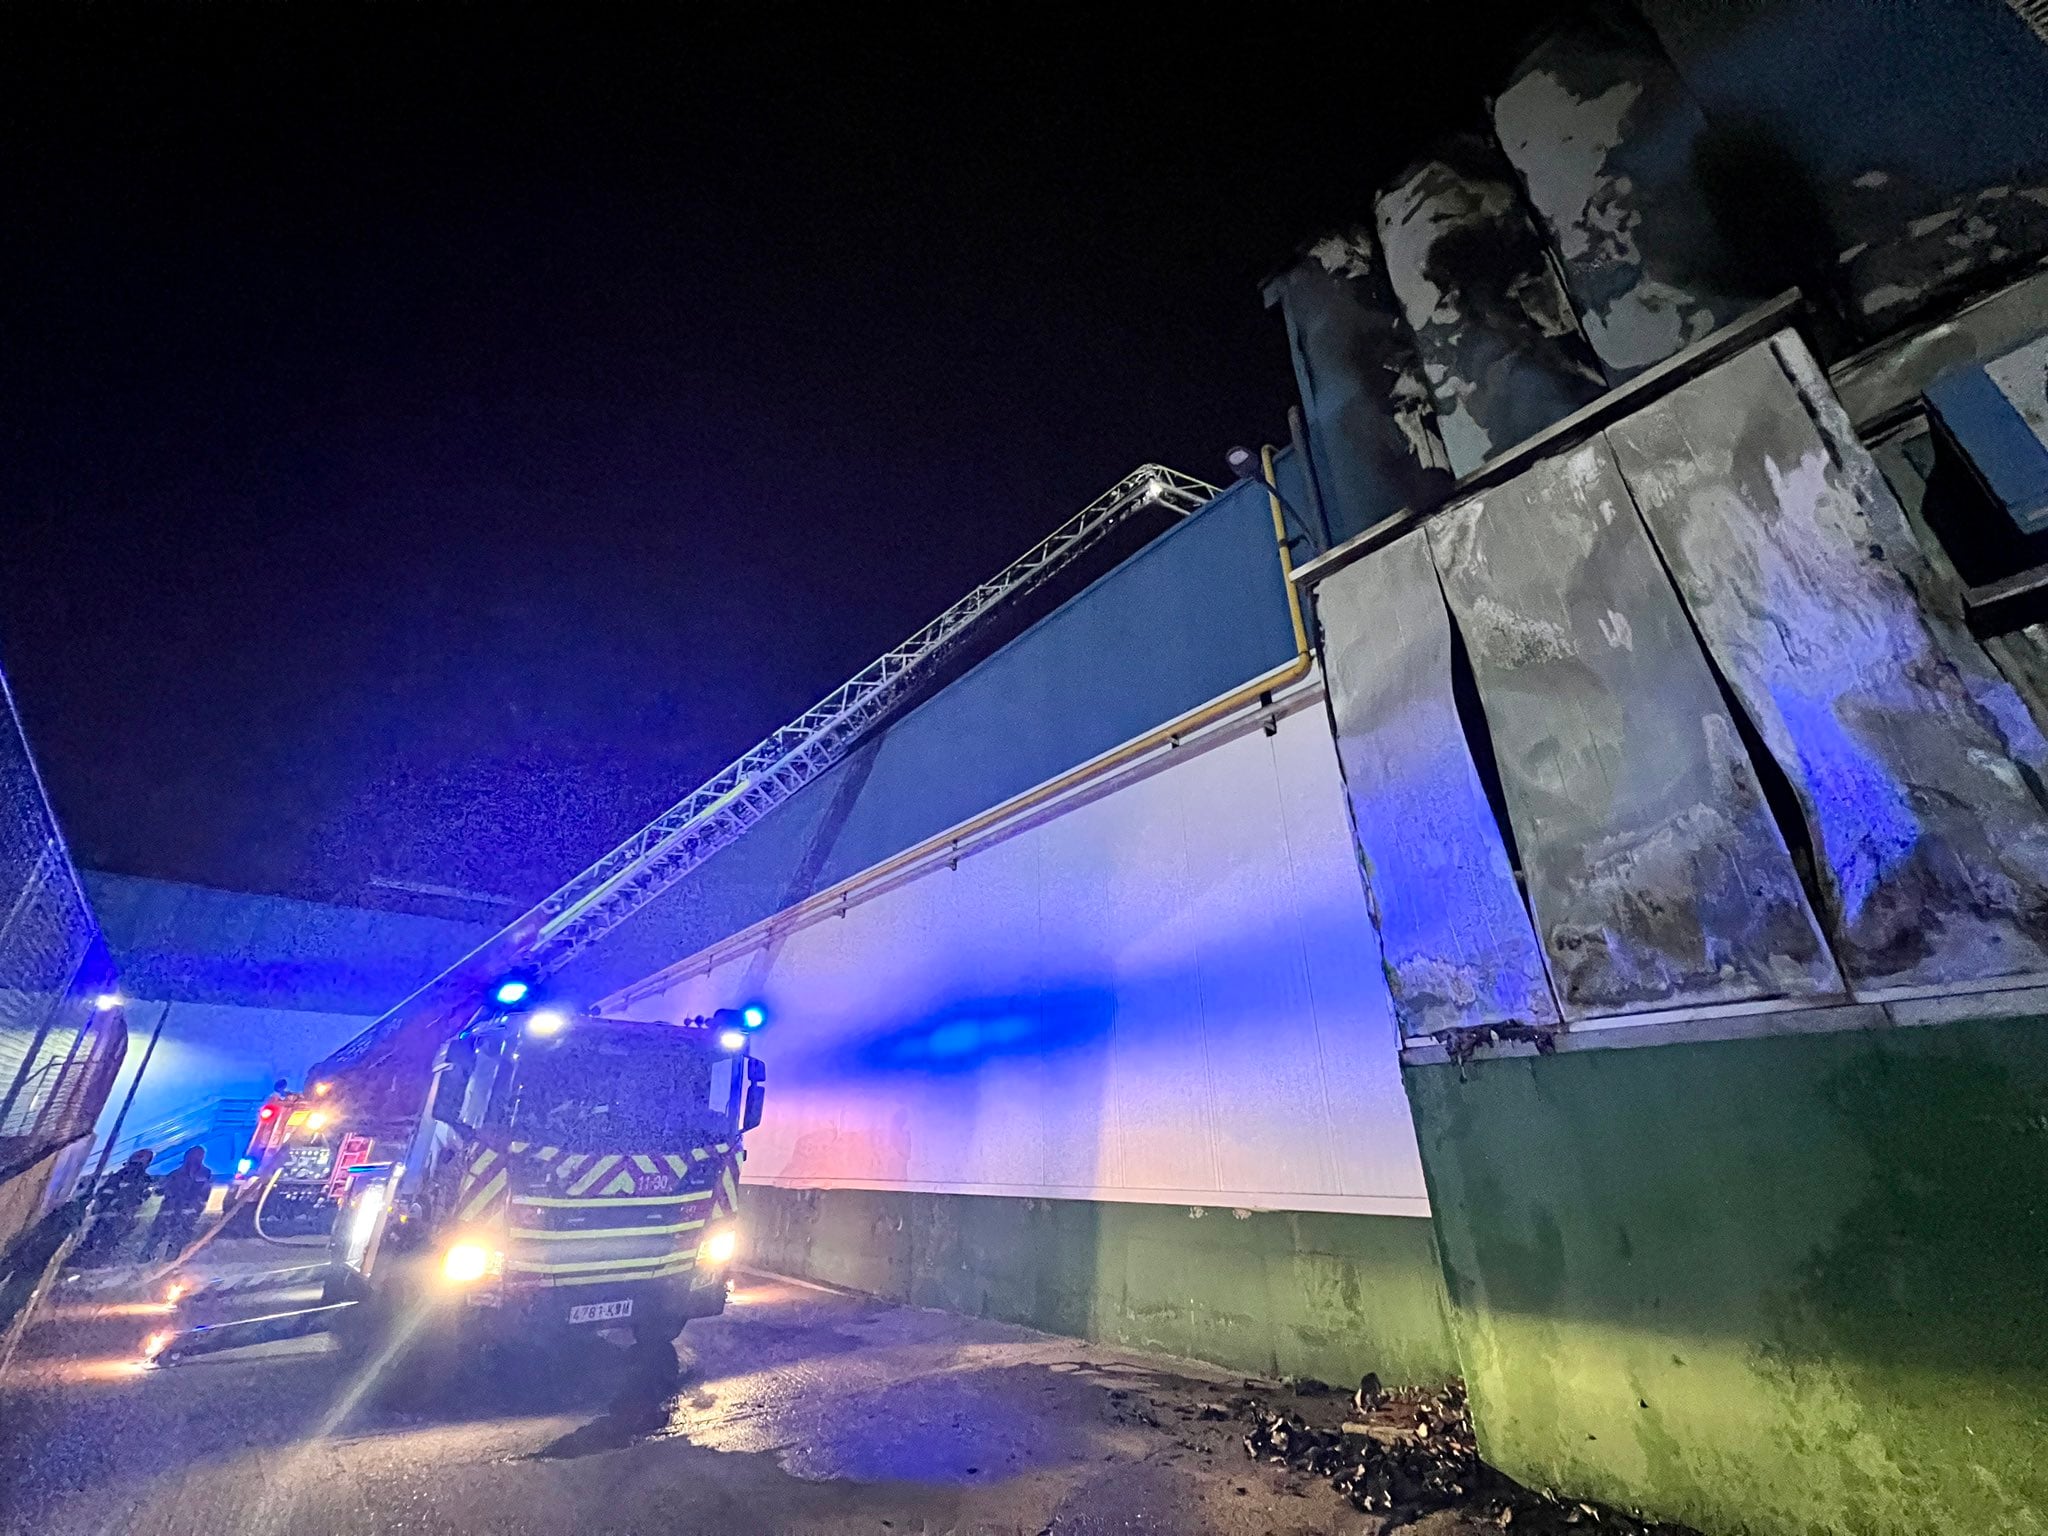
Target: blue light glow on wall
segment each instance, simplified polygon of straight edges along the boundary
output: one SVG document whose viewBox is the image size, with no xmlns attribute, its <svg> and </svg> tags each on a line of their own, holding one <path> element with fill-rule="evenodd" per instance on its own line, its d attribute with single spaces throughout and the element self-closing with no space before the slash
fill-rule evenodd
<svg viewBox="0 0 2048 1536">
<path fill-rule="evenodd" d="M 631 1007 L 639 1017 L 679 1017 L 758 997 L 776 1022 L 755 1047 L 770 1071 L 767 1115 L 748 1143 L 750 1181 L 1421 1214 L 1426 1210 L 1389 1003 L 1357 873 L 1331 741 L 1318 709 L 1285 717 L 1275 737 L 1252 731 L 844 910 Z"/>
</svg>

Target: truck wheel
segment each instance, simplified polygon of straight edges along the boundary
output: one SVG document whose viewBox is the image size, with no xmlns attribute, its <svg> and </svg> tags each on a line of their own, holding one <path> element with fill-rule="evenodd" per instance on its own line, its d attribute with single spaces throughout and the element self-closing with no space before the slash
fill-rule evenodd
<svg viewBox="0 0 2048 1536">
<path fill-rule="evenodd" d="M 665 1314 L 654 1314 L 643 1320 L 637 1320 L 632 1323 L 631 1330 L 635 1345 L 644 1347 L 650 1344 L 673 1344 L 683 1333 L 688 1318 Z"/>
<path fill-rule="evenodd" d="M 456 1383 L 470 1352 L 455 1320 L 437 1311 L 422 1311 L 416 1297 L 401 1286 L 361 1286 L 356 1305 L 338 1316 L 334 1331 L 345 1355 L 355 1366 L 373 1368 L 378 1374 L 377 1392 L 393 1401 L 428 1401 L 444 1396 Z"/>
<path fill-rule="evenodd" d="M 323 1296 L 335 1301 L 354 1301 L 354 1305 L 337 1316 L 333 1331 L 345 1354 L 355 1361 L 387 1355 L 406 1333 L 407 1292 L 391 1283 L 375 1284 L 343 1271 L 338 1278 L 332 1269 L 323 1285 Z"/>
</svg>

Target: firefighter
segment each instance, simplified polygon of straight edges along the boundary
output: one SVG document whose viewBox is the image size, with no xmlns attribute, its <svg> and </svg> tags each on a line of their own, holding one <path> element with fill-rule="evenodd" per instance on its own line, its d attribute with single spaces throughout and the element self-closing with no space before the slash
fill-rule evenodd
<svg viewBox="0 0 2048 1536">
<path fill-rule="evenodd" d="M 82 1266 L 109 1262 L 136 1226 L 137 1214 L 154 1190 L 148 1167 L 154 1156 L 153 1149 L 146 1148 L 135 1151 L 126 1163 L 102 1180 L 90 1203 L 91 1225 L 76 1257 Z"/>
<path fill-rule="evenodd" d="M 184 1250 L 210 1198 L 215 1175 L 205 1162 L 204 1146 L 195 1145 L 188 1149 L 180 1166 L 158 1184 L 163 1201 L 142 1253 L 144 1263 L 154 1257 L 175 1258 Z"/>
</svg>

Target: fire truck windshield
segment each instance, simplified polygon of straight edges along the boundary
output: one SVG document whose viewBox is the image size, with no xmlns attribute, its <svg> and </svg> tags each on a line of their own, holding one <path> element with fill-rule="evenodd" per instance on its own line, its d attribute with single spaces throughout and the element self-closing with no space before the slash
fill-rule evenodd
<svg viewBox="0 0 2048 1536">
<path fill-rule="evenodd" d="M 504 1105 L 503 1124 L 524 1138 L 577 1151 L 648 1151 L 679 1148 L 729 1133 L 733 1059 L 693 1033 L 662 1025 L 619 1025 L 584 1021 L 555 1037 L 524 1042 Z"/>
</svg>

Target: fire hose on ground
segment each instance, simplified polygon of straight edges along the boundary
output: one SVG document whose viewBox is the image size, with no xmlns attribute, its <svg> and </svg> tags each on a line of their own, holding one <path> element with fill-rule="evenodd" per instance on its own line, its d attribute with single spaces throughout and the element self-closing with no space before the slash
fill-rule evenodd
<svg viewBox="0 0 2048 1536">
<path fill-rule="evenodd" d="M 149 1336 L 142 1350 L 145 1361 L 166 1366 L 194 1355 L 323 1332 L 356 1302 L 340 1302 L 247 1318 L 161 1330 Z M 222 1208 L 220 1215 L 176 1257 L 145 1275 L 144 1283 L 153 1289 L 181 1269 L 220 1235 L 245 1206 L 251 1206 L 251 1224 L 257 1238 L 275 1246 L 297 1248 L 325 1246 L 327 1237 L 287 1237 L 274 1235 L 263 1228 L 263 1210 L 283 1171 L 281 1162 Z M 320 1277 L 326 1264 L 296 1266 L 180 1287 L 173 1301 L 233 1291 L 276 1290 Z"/>
</svg>

